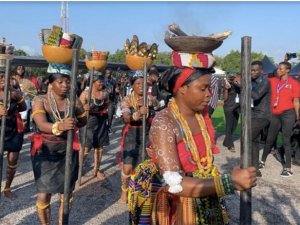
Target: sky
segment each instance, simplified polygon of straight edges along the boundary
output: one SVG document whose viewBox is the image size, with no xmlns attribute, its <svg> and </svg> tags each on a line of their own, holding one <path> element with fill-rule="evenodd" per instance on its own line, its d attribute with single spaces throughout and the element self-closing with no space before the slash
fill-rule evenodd
<svg viewBox="0 0 300 225">
<path fill-rule="evenodd" d="M 213 54 L 219 56 L 224 56 L 232 50 L 241 50 L 241 38 L 249 35 L 252 39 L 252 51 L 260 52 L 274 58 L 276 63 L 282 61 L 286 52 L 300 52 L 300 31 L 299 26 L 300 2 L 228 2 L 224 1 L 218 2 L 174 2 L 168 1 L 154 2 L 89 2 L 73 1 L 69 3 L 69 33 L 79 34 L 84 39 L 82 47 L 88 51 L 94 50 L 103 51 L 108 51 L 112 54 L 118 49 L 123 49 L 125 40 L 136 34 L 141 42 L 143 41 L 149 44 L 157 43 L 159 51 L 172 51 L 164 42 L 164 34 L 169 24 L 176 23 L 188 34 L 203 36 L 228 30 L 233 32 Z M 38 34 L 42 28 L 50 28 L 54 25 L 60 25 L 60 15 L 61 1 L 44 2 L 6 2 L 0 2 L 0 37 L 6 37 L 6 42 L 10 43 L 32 55 L 41 54 L 41 44 Z"/>
</svg>

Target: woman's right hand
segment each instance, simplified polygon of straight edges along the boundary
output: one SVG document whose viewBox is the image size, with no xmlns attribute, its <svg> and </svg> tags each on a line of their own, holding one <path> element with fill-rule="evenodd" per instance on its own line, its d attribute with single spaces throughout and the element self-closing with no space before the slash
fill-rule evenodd
<svg viewBox="0 0 300 225">
<path fill-rule="evenodd" d="M 84 108 L 85 111 L 89 111 L 90 109 L 90 105 L 88 104 L 84 104 L 83 108 Z"/>
<path fill-rule="evenodd" d="M 243 169 L 236 167 L 232 169 L 231 176 L 234 188 L 239 191 L 243 191 L 251 188 L 255 186 L 256 186 L 256 168 L 254 167 L 250 167 Z"/>
<path fill-rule="evenodd" d="M 145 106 L 141 106 L 139 110 L 141 115 L 147 115 L 148 111 L 148 108 Z"/>
<path fill-rule="evenodd" d="M 76 122 L 74 118 L 70 118 L 70 117 L 65 119 L 59 123 L 59 130 L 61 131 L 65 131 L 70 130 L 75 128 L 76 124 Z"/>
</svg>

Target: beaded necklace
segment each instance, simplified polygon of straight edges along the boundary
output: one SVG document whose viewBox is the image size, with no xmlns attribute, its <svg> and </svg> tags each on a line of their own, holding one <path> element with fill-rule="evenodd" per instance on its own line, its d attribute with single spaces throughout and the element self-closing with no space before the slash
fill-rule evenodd
<svg viewBox="0 0 300 225">
<path fill-rule="evenodd" d="M 99 103 L 96 102 L 96 99 L 94 95 L 92 95 L 92 98 L 94 105 L 99 106 L 103 105 L 104 101 L 101 97 L 101 99 L 97 99 L 97 100 L 101 100 L 101 102 Z"/>
<path fill-rule="evenodd" d="M 67 98 L 64 99 L 64 111 L 65 113 L 64 118 L 62 118 L 58 109 L 57 103 L 51 89 L 49 91 L 47 96 L 50 108 L 55 119 L 55 121 L 61 121 L 69 116 L 70 100 Z"/>
<path fill-rule="evenodd" d="M 203 117 L 200 113 L 196 113 L 195 115 L 201 130 L 202 135 L 204 139 L 206 150 L 206 156 L 200 159 L 199 153 L 196 145 L 191 131 L 186 120 L 185 120 L 181 114 L 177 105 L 174 98 L 173 97 L 170 101 L 168 106 L 171 112 L 174 117 L 180 128 L 184 144 L 185 144 L 187 150 L 190 151 L 192 158 L 196 163 L 199 171 L 202 174 L 208 174 L 212 171 L 213 167 L 212 162 L 213 162 L 212 149 L 212 145 L 210 137 L 208 133 L 206 125 Z"/>
</svg>

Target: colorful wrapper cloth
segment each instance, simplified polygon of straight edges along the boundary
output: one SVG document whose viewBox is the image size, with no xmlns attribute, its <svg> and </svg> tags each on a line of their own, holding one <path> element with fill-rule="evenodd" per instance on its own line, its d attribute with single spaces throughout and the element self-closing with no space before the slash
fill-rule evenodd
<svg viewBox="0 0 300 225">
<path fill-rule="evenodd" d="M 70 77 L 71 73 L 71 65 L 63 64 L 53 63 L 49 63 L 48 70 L 47 68 L 47 73 L 55 74 L 53 73 L 62 74 L 69 75 Z"/>
</svg>

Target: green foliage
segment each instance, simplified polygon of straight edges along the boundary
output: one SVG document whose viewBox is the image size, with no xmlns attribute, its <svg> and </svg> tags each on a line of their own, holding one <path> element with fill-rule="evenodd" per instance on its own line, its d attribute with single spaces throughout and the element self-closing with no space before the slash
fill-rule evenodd
<svg viewBox="0 0 300 225">
<path fill-rule="evenodd" d="M 79 59 L 82 60 L 84 60 L 87 52 L 84 48 L 81 48 L 80 51 Z"/>
<path fill-rule="evenodd" d="M 125 50 L 120 50 L 118 48 L 114 54 L 110 54 L 108 57 L 108 61 L 111 62 L 121 63 L 125 63 Z"/>
<path fill-rule="evenodd" d="M 241 55 L 240 51 L 236 50 L 231 50 L 229 54 L 228 54 L 222 59 L 218 59 L 220 64 L 220 67 L 227 72 L 234 71 L 240 72 L 241 62 Z M 262 60 L 264 56 L 263 53 L 259 52 L 260 53 L 254 52 L 252 52 L 252 61 L 258 60 Z"/>
<path fill-rule="evenodd" d="M 156 59 L 155 59 L 153 63 L 156 64 L 171 65 L 171 53 L 169 52 L 159 52 Z M 114 54 L 110 54 L 108 58 L 108 61 L 111 62 L 121 63 L 125 63 L 125 50 L 119 50 L 118 48 Z"/>
<path fill-rule="evenodd" d="M 223 58 L 219 56 L 214 55 L 216 61 L 215 66 L 217 67 L 221 67 L 221 66 L 223 62 Z"/>
<path fill-rule="evenodd" d="M 30 75 L 37 77 L 37 79 L 41 81 L 44 76 L 45 76 L 47 72 L 47 68 L 33 67 L 31 69 L 30 67 L 29 74 Z"/>
<path fill-rule="evenodd" d="M 171 54 L 170 52 L 160 52 L 157 54 L 157 58 L 156 58 L 153 63 L 155 64 L 159 64 L 171 66 L 172 65 Z"/>
<path fill-rule="evenodd" d="M 15 51 L 14 49 L 14 55 L 19 56 L 29 56 L 29 54 L 28 54 L 24 51 L 20 49 L 16 49 Z"/>
</svg>

